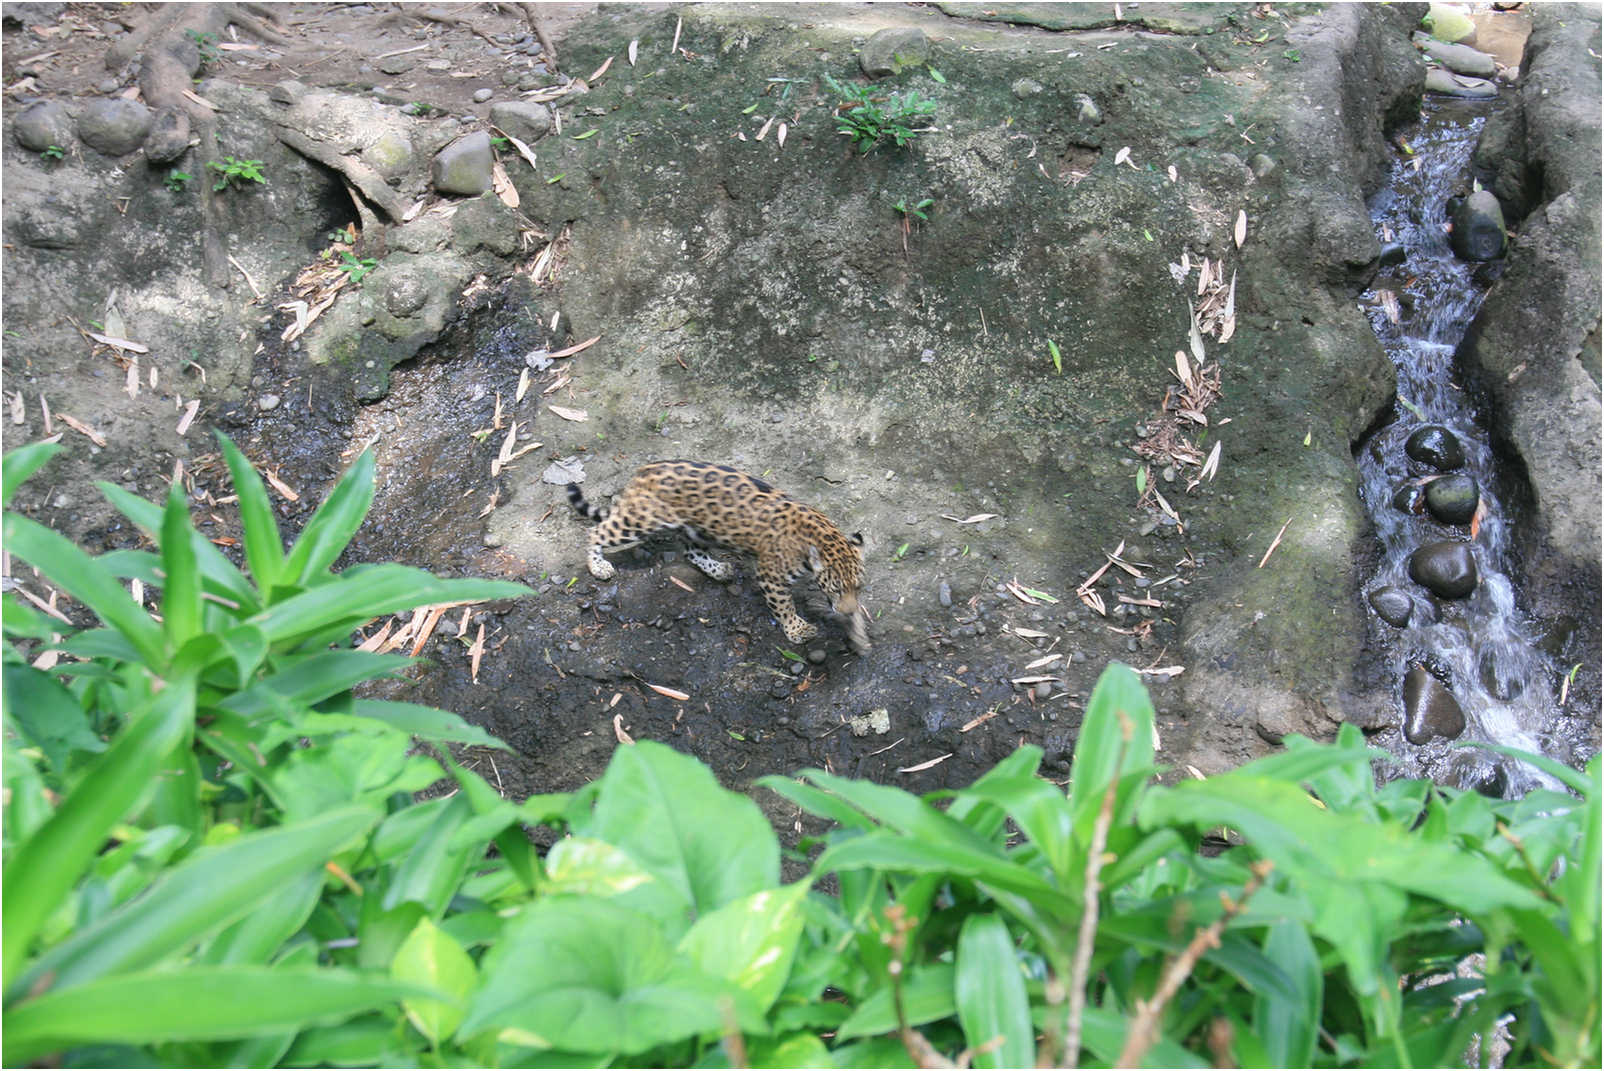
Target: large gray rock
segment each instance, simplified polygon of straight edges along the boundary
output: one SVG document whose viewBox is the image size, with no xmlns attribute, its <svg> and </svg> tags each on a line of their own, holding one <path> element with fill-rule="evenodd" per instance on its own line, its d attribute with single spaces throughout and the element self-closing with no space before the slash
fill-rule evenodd
<svg viewBox="0 0 1604 1071">
<path fill-rule="evenodd" d="M 78 118 L 77 128 L 79 136 L 89 147 L 107 156 L 122 156 L 139 149 L 152 128 L 154 117 L 150 109 L 138 102 L 122 98 L 96 99 L 84 107 Z"/>
<path fill-rule="evenodd" d="M 167 108 L 159 112 L 144 145 L 145 156 L 152 164 L 166 164 L 177 160 L 188 150 L 191 136 L 190 124 L 187 112 L 177 108 Z"/>
<path fill-rule="evenodd" d="M 551 130 L 553 123 L 551 110 L 547 105 L 522 101 L 494 103 L 490 109 L 490 122 L 498 129 L 528 144 L 532 144 Z"/>
<path fill-rule="evenodd" d="M 1595 54 L 1600 50 L 1600 13 L 1592 6 L 1536 7 L 1518 97 L 1520 136 L 1503 141 L 1523 150 L 1518 172 L 1530 176 L 1534 207 L 1508 252 L 1505 271 L 1491 289 L 1457 357 L 1474 370 L 1492 401 L 1491 429 L 1511 471 L 1525 474 L 1527 508 L 1514 513 L 1523 593 L 1539 619 L 1575 618 L 1579 624 L 1569 650 L 1598 652 L 1601 525 L 1599 484 L 1604 461 L 1600 438 L 1600 310 L 1601 272 L 1600 92 Z M 1578 687 L 1595 687 L 1591 668 L 1578 679 Z M 1581 703 L 1598 702 L 1597 693 L 1582 692 Z"/>
<path fill-rule="evenodd" d="M 1496 66 L 1493 57 L 1466 45 L 1444 42 L 1424 33 L 1416 33 L 1413 37 L 1414 44 L 1431 58 L 1449 70 L 1458 74 L 1488 79 L 1496 75 Z"/>
<path fill-rule="evenodd" d="M 1492 99 L 1498 95 L 1497 85 L 1489 80 L 1457 74 L 1445 68 L 1430 68 L 1425 77 L 1424 86 L 1426 91 L 1437 94 L 1474 99 Z"/>
<path fill-rule="evenodd" d="M 16 141 L 24 148 L 34 152 L 41 152 L 53 145 L 65 149 L 71 145 L 74 132 L 73 119 L 65 105 L 59 100 L 37 101 L 23 109 L 17 116 L 13 131 Z"/>
<path fill-rule="evenodd" d="M 467 196 L 477 196 L 491 189 L 493 159 L 489 133 L 478 131 L 459 138 L 443 149 L 435 156 L 432 168 L 432 183 L 439 193 Z"/>
<path fill-rule="evenodd" d="M 1492 260 L 1502 255 L 1508 241 L 1501 206 L 1496 196 L 1487 190 L 1478 190 L 1460 202 L 1453 214 L 1453 228 L 1451 243 L 1457 255 L 1466 260 Z"/>
<path fill-rule="evenodd" d="M 859 65 L 864 74 L 876 78 L 899 73 L 905 69 L 922 65 L 928 62 L 930 55 L 930 43 L 923 31 L 915 27 L 890 27 L 874 33 L 864 45 L 859 54 Z"/>
</svg>

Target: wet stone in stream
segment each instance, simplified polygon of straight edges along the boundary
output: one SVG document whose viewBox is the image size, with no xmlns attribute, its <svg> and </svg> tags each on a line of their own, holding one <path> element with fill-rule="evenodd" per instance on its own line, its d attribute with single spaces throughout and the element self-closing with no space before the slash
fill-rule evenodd
<svg viewBox="0 0 1604 1071">
<path fill-rule="evenodd" d="M 1425 509 L 1425 489 L 1421 484 L 1415 481 L 1409 481 L 1397 489 L 1391 500 L 1393 507 L 1401 512 L 1416 515 L 1422 514 Z"/>
<path fill-rule="evenodd" d="M 1440 471 L 1452 471 L 1463 466 L 1466 459 L 1464 447 L 1454 433 L 1446 428 L 1436 425 L 1426 425 L 1410 435 L 1405 445 L 1405 452 L 1412 460 L 1432 467 Z"/>
<path fill-rule="evenodd" d="M 1384 621 L 1396 628 L 1403 628 L 1408 624 L 1413 607 L 1413 600 L 1407 592 L 1395 587 L 1385 587 L 1372 592 L 1369 597 L 1370 606 Z"/>
<path fill-rule="evenodd" d="M 1469 544 L 1452 541 L 1440 541 L 1423 545 L 1410 556 L 1408 569 L 1410 577 L 1440 597 L 1453 599 L 1464 598 L 1476 589 L 1478 576 L 1474 555 Z"/>
<path fill-rule="evenodd" d="M 1404 715 L 1403 732 L 1406 739 L 1413 744 L 1422 745 L 1439 736 L 1451 740 L 1463 733 L 1466 723 L 1464 714 L 1458 702 L 1447 688 L 1418 663 L 1409 669 L 1404 681 Z"/>
<path fill-rule="evenodd" d="M 1521 695 L 1524 690 L 1524 682 L 1513 667 L 1499 657 L 1496 651 L 1488 649 L 1481 652 L 1478 659 L 1478 668 L 1482 686 L 1493 697 L 1502 701 L 1508 701 Z"/>
<path fill-rule="evenodd" d="M 1472 475 L 1462 473 L 1442 477 L 1432 481 L 1425 486 L 1425 500 L 1427 508 L 1436 519 L 1446 524 L 1464 524 L 1469 522 L 1474 515 L 1479 501 L 1480 491 L 1476 480 Z"/>
</svg>

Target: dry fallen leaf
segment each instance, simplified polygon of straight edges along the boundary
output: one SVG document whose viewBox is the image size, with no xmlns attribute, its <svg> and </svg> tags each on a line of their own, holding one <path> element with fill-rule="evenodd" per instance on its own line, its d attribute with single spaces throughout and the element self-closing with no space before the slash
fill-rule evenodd
<svg viewBox="0 0 1604 1071">
<path fill-rule="evenodd" d="M 632 39 L 628 46 L 627 55 L 628 64 L 632 67 L 636 65 L 639 44 L 638 39 Z"/>
<path fill-rule="evenodd" d="M 548 405 L 548 409 L 556 415 L 564 419 L 575 422 L 584 422 L 588 420 L 588 414 L 583 410 L 571 409 L 554 405 Z"/>
<path fill-rule="evenodd" d="M 285 483 L 274 472 L 264 472 L 263 474 L 273 488 L 283 497 L 292 502 L 299 502 L 299 495 Z"/>
<path fill-rule="evenodd" d="M 788 128 L 786 123 L 781 122 L 776 132 L 777 146 L 783 148 L 787 136 Z"/>
<path fill-rule="evenodd" d="M 680 701 L 687 701 L 691 698 L 688 694 L 678 690 L 645 682 L 650 689 L 666 697 Z"/>
<path fill-rule="evenodd" d="M 620 743 L 634 745 L 634 740 L 623 728 L 622 720 L 623 714 L 614 714 L 613 721 L 613 727 L 615 732 L 615 736 Z"/>
<path fill-rule="evenodd" d="M 476 637 L 468 652 L 470 657 L 471 677 L 473 683 L 478 684 L 477 678 L 482 658 L 486 649 L 484 643 L 484 622 L 479 622 Z"/>
<path fill-rule="evenodd" d="M 1236 246 L 1240 249 L 1244 242 L 1247 231 L 1247 218 L 1245 210 L 1239 210 L 1235 225 L 1234 236 Z"/>
<path fill-rule="evenodd" d="M 1114 159 L 1114 165 L 1117 166 L 1128 161 L 1130 156 L 1131 151 L 1129 146 L 1125 146 L 1118 150 Z"/>
<path fill-rule="evenodd" d="M 96 446 L 104 448 L 107 444 L 105 438 L 98 431 L 69 415 L 59 413 L 55 416 L 70 428 L 89 438 Z"/>
<path fill-rule="evenodd" d="M 602 337 L 598 335 L 562 350 L 548 354 L 549 358 L 556 359 L 570 357 L 588 348 L 597 342 Z"/>
<path fill-rule="evenodd" d="M 181 437 L 185 436 L 199 408 L 200 403 L 197 399 L 190 401 L 175 431 Z"/>
<path fill-rule="evenodd" d="M 897 773 L 909 773 L 918 772 L 932 767 L 950 758 L 952 753 L 948 753 L 933 759 L 916 765 L 898 769 Z"/>
<path fill-rule="evenodd" d="M 610 67 L 615 57 L 609 56 L 605 62 L 585 80 L 587 84 L 594 86 L 596 80 L 602 76 Z"/>
<path fill-rule="evenodd" d="M 947 519 L 959 524 L 972 524 L 979 523 L 983 521 L 996 518 L 998 515 L 994 513 L 982 513 L 973 515 L 962 519 L 949 515 L 941 515 L 943 519 Z"/>
<path fill-rule="evenodd" d="M 515 402 L 521 402 L 527 392 L 530 385 L 530 370 L 526 367 L 521 370 L 518 384 L 515 396 Z"/>
<path fill-rule="evenodd" d="M 97 342 L 121 350 L 142 354 L 150 352 L 147 346 L 124 338 L 103 334 L 93 331 L 84 332 Z"/>
<path fill-rule="evenodd" d="M 763 125 L 755 137 L 756 141 L 761 142 L 765 137 L 769 130 L 776 120 L 772 115 Z"/>
</svg>

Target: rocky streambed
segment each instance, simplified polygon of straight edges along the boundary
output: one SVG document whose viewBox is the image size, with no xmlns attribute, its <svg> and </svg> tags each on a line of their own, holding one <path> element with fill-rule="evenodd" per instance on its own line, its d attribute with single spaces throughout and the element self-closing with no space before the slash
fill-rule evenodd
<svg viewBox="0 0 1604 1071">
<path fill-rule="evenodd" d="M 510 797 L 574 787 L 596 774 L 622 736 L 661 738 L 710 762 L 728 784 L 814 765 L 924 791 L 969 781 L 1021 743 L 1038 743 L 1063 775 L 1085 697 L 1105 662 L 1118 657 L 1147 671 L 1169 776 L 1221 769 L 1271 749 L 1289 732 L 1323 737 L 1354 721 L 1402 751 L 1441 749 L 1408 740 L 1406 676 L 1417 663 L 1479 718 L 1433 638 L 1403 643 L 1366 597 L 1389 585 L 1426 609 L 1406 572 L 1376 580 L 1394 541 L 1363 510 L 1354 445 L 1416 404 L 1372 328 L 1372 284 L 1409 296 L 1368 211 L 1418 114 L 1428 66 L 1411 40 L 1426 6 L 1074 5 L 564 6 L 543 26 L 502 8 L 391 12 L 314 4 L 270 24 L 209 4 L 193 26 L 150 27 L 115 5 L 73 5 L 6 28 L 4 373 L 13 441 L 61 433 L 73 449 L 18 505 L 99 550 L 138 542 L 88 488 L 97 477 L 156 498 L 178 459 L 202 520 L 225 542 L 234 523 L 207 427 L 225 428 L 275 480 L 282 519 L 293 529 L 359 448 L 377 452 L 379 496 L 351 557 L 525 580 L 534 598 L 393 623 L 381 643 L 428 659 L 392 689 L 472 716 L 513 749 L 469 756 Z M 1494 106 L 1474 166 L 1511 221 L 1502 271 L 1440 377 L 1466 381 L 1494 464 L 1465 467 L 1512 537 L 1499 566 L 1524 636 L 1568 615 L 1576 625 L 1523 681 L 1529 696 L 1577 663 L 1560 715 L 1570 761 L 1597 749 L 1598 581 L 1596 18 L 1537 15 L 1519 77 Z M 621 557 L 616 581 L 592 582 L 560 484 L 578 467 L 601 501 L 643 460 L 680 455 L 749 469 L 867 535 L 876 647 L 860 658 L 839 635 L 791 650 L 748 580 L 715 586 L 674 552 Z M 140 86 L 140 49 L 174 36 L 213 47 L 183 155 L 160 163 L 150 144 L 95 146 L 82 118 Z M 846 106 L 825 80 L 935 103 L 911 138 L 861 151 L 836 131 Z M 267 182 L 186 183 L 228 160 L 257 162 Z M 1469 541 L 1461 521 L 1404 542 Z M 33 147 L 42 106 L 61 159 Z M 1459 416 L 1421 419 L 1460 435 Z"/>
</svg>

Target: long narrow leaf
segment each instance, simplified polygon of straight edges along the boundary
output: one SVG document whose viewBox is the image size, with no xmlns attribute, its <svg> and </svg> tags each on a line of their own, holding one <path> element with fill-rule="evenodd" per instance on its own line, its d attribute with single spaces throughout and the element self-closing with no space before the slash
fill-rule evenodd
<svg viewBox="0 0 1604 1071">
<path fill-rule="evenodd" d="M 420 569 L 388 563 L 341 573 L 338 582 L 323 584 L 270 607 L 249 620 L 261 628 L 271 645 L 299 640 L 341 623 L 354 628 L 376 617 L 441 602 L 511 598 L 532 593 L 529 588 L 511 582 L 474 579 L 442 580 Z"/>
<path fill-rule="evenodd" d="M 32 443 L 6 453 L 3 460 L 3 478 L 0 482 L 0 502 L 8 508 L 17 488 L 64 448 L 58 443 Z"/>
<path fill-rule="evenodd" d="M 1075 837 L 1083 848 L 1091 843 L 1091 831 L 1109 783 L 1131 772 L 1150 768 L 1153 757 L 1152 733 L 1153 711 L 1151 701 L 1135 672 L 1121 663 L 1111 663 L 1101 675 L 1088 701 L 1086 714 L 1076 747 L 1071 772 L 1070 799 Z M 1116 801 L 1115 821 L 1119 823 L 1124 807 L 1134 793 L 1120 793 Z"/>
<path fill-rule="evenodd" d="M 972 1066 L 990 1068 L 1031 1067 L 1035 1062 L 1035 1043 L 1025 982 L 1007 925 L 995 914 L 974 914 L 965 920 L 958 936 L 954 990 L 957 1011 L 969 1048 L 977 1052 Z"/>
<path fill-rule="evenodd" d="M 284 559 L 281 534 L 262 480 L 243 454 L 228 436 L 218 430 L 217 435 L 223 455 L 230 471 L 239 506 L 246 559 L 252 575 L 264 598 L 281 579 Z"/>
<path fill-rule="evenodd" d="M 175 652 L 201 630 L 201 587 L 194 550 L 189 538 L 194 532 L 188 514 L 187 504 L 179 482 L 175 480 L 170 490 L 162 522 L 161 554 L 165 576 L 162 601 L 163 625 L 170 651 Z"/>
<path fill-rule="evenodd" d="M 104 844 L 107 832 L 127 815 L 151 790 L 157 769 L 193 725 L 195 688 L 192 678 L 173 681 L 142 710 L 131 716 L 127 725 L 49 820 L 18 849 L 4 871 L 5 893 L 0 938 L 3 943 L 5 989 L 9 997 L 30 945 L 43 922 L 57 907 Z"/>
<path fill-rule="evenodd" d="M 285 702 L 295 705 L 311 705 L 351 688 L 357 683 L 396 673 L 414 662 L 410 658 L 353 650 L 337 650 L 307 657 L 285 670 L 256 682 L 247 690 L 231 696 L 219 703 L 219 707 L 251 720 L 267 716 L 280 709 Z"/>
<path fill-rule="evenodd" d="M 202 576 L 211 592 L 240 607 L 240 613 L 254 612 L 260 605 L 259 597 L 248 581 L 214 544 L 191 528 L 189 540 Z M 130 493 L 114 484 L 102 481 L 96 484 L 104 497 L 155 542 L 160 542 L 164 511 L 155 504 Z"/>
<path fill-rule="evenodd" d="M 313 515 L 283 562 L 281 577 L 288 584 L 305 586 L 328 568 L 344 550 L 366 515 L 374 495 L 374 456 L 370 447 L 361 454 Z"/>
<path fill-rule="evenodd" d="M 262 1035 L 340 1021 L 370 1009 L 387 1006 L 410 996 L 441 999 L 444 995 L 421 985 L 334 969 L 194 966 L 183 971 L 124 975 L 54 992 L 8 1010 L 4 1019 L 5 1063 L 15 1067 L 67 1046 L 95 1043 L 148 1044 L 157 1042 L 214 1040 Z"/>
<path fill-rule="evenodd" d="M 353 716 L 377 720 L 425 740 L 464 743 L 510 750 L 509 746 L 484 730 L 465 721 L 460 715 L 424 705 L 397 701 L 357 699 L 352 708 Z"/>
<path fill-rule="evenodd" d="M 4 540 L 8 552 L 40 570 L 51 582 L 91 610 L 106 624 L 115 629 L 134 645 L 147 665 L 160 668 L 165 662 L 161 629 L 104 568 L 66 538 L 35 522 L 14 513 L 6 513 L 3 524 Z"/>
<path fill-rule="evenodd" d="M 244 835 L 222 845 L 198 853 L 170 871 L 144 895 L 105 915 L 42 956 L 22 979 L 21 990 L 32 991 L 34 981 L 48 981 L 52 989 L 65 989 L 123 971 L 144 969 L 224 928 L 270 898 L 281 895 L 285 886 L 310 870 L 315 870 L 374 826 L 380 816 L 369 807 L 343 807 L 305 822 Z"/>
</svg>

